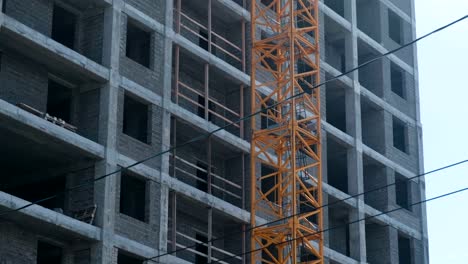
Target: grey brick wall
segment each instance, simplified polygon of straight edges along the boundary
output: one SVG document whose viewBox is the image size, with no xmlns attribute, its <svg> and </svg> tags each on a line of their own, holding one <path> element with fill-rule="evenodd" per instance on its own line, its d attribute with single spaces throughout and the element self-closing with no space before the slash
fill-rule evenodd
<svg viewBox="0 0 468 264">
<path fill-rule="evenodd" d="M 81 17 L 80 24 L 80 35 L 79 52 L 90 59 L 100 64 L 102 60 L 103 38 L 104 16 L 104 10 L 96 10 L 92 9 L 91 11 L 84 12 Z"/>
<path fill-rule="evenodd" d="M 2 58 L 2 68 L 0 72 L 0 98 L 12 104 L 23 103 L 27 104 L 41 111 L 46 111 L 47 91 L 48 82 L 47 71 L 41 65 L 37 64 L 17 53 L 9 50 L 4 50 Z"/>
<path fill-rule="evenodd" d="M 36 245 L 37 241 L 34 235 L 11 223 L 4 221 L 0 221 L 0 263 L 5 264 L 26 264 L 35 263 L 37 255 L 36 249 Z"/>
<path fill-rule="evenodd" d="M 161 23 L 164 23 L 165 15 L 165 11 L 166 1 L 164 0 L 125 0 L 126 3 L 134 7 L 145 14 L 146 15 L 152 18 Z"/>
<path fill-rule="evenodd" d="M 122 34 L 120 46 L 120 67 L 119 71 L 121 75 L 145 87 L 158 94 L 162 94 L 162 88 L 163 62 L 164 51 L 163 44 L 163 36 L 155 32 L 151 32 L 150 57 L 150 69 L 126 57 L 126 39 L 127 23 L 128 17 L 123 14 L 122 24 L 121 26 Z"/>
<path fill-rule="evenodd" d="M 53 2 L 50 0 L 6 0 L 5 13 L 13 18 L 30 27 L 47 36 L 50 36 L 52 22 Z"/>
</svg>

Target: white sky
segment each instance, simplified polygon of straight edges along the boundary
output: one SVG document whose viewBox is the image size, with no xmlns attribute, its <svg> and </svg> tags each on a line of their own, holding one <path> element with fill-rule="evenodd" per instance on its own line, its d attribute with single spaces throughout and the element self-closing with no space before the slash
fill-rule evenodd
<svg viewBox="0 0 468 264">
<path fill-rule="evenodd" d="M 423 127 L 425 171 L 427 171 L 468 158 L 468 86 L 467 82 L 468 72 L 468 19 L 455 26 L 421 41 L 418 45 L 418 51 L 421 104 L 421 112 Z M 430 260 L 431 264 L 446 263 L 452 264 L 463 263 L 468 263 L 468 190 L 467 192 L 440 199 L 427 204 L 429 236 Z M 468 0 L 416 0 L 416 10 L 417 32 L 419 36 L 456 19 L 468 14 Z M 463 188 L 468 187 L 468 163 L 458 167 L 426 176 L 427 198 Z"/>
</svg>

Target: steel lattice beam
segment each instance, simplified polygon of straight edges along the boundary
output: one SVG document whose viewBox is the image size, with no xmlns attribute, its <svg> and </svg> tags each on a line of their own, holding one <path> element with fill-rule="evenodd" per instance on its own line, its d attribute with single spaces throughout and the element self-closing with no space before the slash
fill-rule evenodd
<svg viewBox="0 0 468 264">
<path fill-rule="evenodd" d="M 251 11 L 252 19 L 251 35 L 252 39 L 251 74 L 252 80 L 252 112 L 264 110 L 259 118 L 252 118 L 251 188 L 251 206 L 252 216 L 259 215 L 269 220 L 286 219 L 270 225 L 256 228 L 255 217 L 252 217 L 251 248 L 254 252 L 251 257 L 251 263 L 323 263 L 323 235 L 319 231 L 323 229 L 321 204 L 322 198 L 320 128 L 320 99 L 319 90 L 312 87 L 320 81 L 319 55 L 318 0 L 257 0 L 252 3 Z M 287 99 L 304 92 L 303 96 Z M 271 109 L 263 110 L 273 105 Z"/>
</svg>

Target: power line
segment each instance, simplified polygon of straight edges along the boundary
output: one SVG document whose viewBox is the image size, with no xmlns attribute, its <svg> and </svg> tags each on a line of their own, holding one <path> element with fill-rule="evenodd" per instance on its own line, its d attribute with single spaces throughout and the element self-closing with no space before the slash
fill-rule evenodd
<svg viewBox="0 0 468 264">
<path fill-rule="evenodd" d="M 279 105 L 287 101 L 306 94 L 306 92 L 302 92 L 284 99 L 283 101 L 277 102 L 259 111 L 252 113 L 237 120 L 220 127 L 206 134 L 195 137 L 190 140 L 163 151 L 150 156 L 125 167 L 122 167 L 112 172 L 103 175 L 92 180 L 66 189 L 56 194 L 30 203 L 18 208 L 4 211 L 0 213 L 0 216 L 19 211 L 34 205 L 57 197 L 62 194 L 88 185 L 101 180 L 118 173 L 129 169 L 157 157 L 171 152 L 176 149 L 183 147 L 200 140 L 207 138 L 216 133 L 242 121 L 247 120 L 255 116 Z M 310 91 L 318 88 L 328 83 L 347 75 L 378 60 L 414 44 L 421 40 L 458 23 L 468 18 L 468 14 L 462 17 L 422 36 L 397 48 L 380 55 L 375 58 L 361 64 L 354 68 L 329 79 L 310 88 Z M 169 255 L 166 252 L 165 254 L 148 259 L 148 260 L 163 256 L 164 255 Z M 353 198 L 349 197 L 344 200 Z M 154 181 L 152 178 L 148 180 Z"/>
<path fill-rule="evenodd" d="M 306 236 L 301 236 L 294 239 L 291 239 L 277 243 L 273 243 L 270 245 L 279 245 L 292 242 L 296 240 L 306 238 L 318 234 L 327 232 L 336 229 L 340 228 L 363 221 L 371 219 L 376 217 L 394 212 L 405 208 L 401 207 L 394 209 L 379 213 L 380 214 L 373 215 L 349 222 L 345 224 L 331 227 L 320 231 L 315 232 Z M 468 187 L 454 191 L 447 193 L 434 197 L 416 202 L 409 205 L 409 206 L 413 206 L 425 203 L 439 199 L 449 196 L 467 191 Z M 238 256 L 242 256 L 248 254 L 253 253 L 260 250 L 266 249 L 267 247 L 257 249 L 237 254 L 221 259 L 219 259 L 214 262 L 209 262 L 206 264 L 211 264 L 218 263 L 222 261 L 225 261 Z"/>
<path fill-rule="evenodd" d="M 239 231 L 233 232 L 210 240 L 204 243 L 208 243 L 224 239 L 231 236 L 239 234 L 246 233 L 257 228 L 265 226 L 279 222 L 301 214 L 302 213 L 297 213 L 297 214 L 285 217 L 253 227 L 251 227 L 243 231 Z M 316 209 L 321 209 L 332 206 L 351 199 L 356 198 L 369 193 L 385 189 L 389 187 L 397 184 L 396 180 L 394 183 L 391 183 L 384 186 L 378 187 L 358 194 L 352 195 L 346 198 L 335 201 L 321 206 Z M 464 164 L 468 162 L 468 159 L 466 159 L 461 161 L 444 166 L 415 176 L 411 177 L 399 182 L 404 182 L 409 181 L 431 174 Z M 196 247 L 196 246 L 200 244 L 192 244 L 194 245 L 184 247 L 173 251 L 164 253 L 150 258 L 144 260 L 151 260 L 183 251 Z"/>
<path fill-rule="evenodd" d="M 432 35 L 456 24 L 468 18 L 468 15 L 466 15 L 452 22 L 438 28 L 418 38 L 399 47 L 361 64 L 356 67 L 329 79 L 311 88 L 311 90 L 315 89 L 324 85 L 332 81 L 337 80 L 342 77 L 359 69 L 368 65 L 389 55 L 399 51 L 420 41 Z M 377 191 L 394 185 L 397 183 L 393 183 L 385 186 L 376 188 L 369 191 L 358 194 L 333 202 L 321 207 L 321 208 L 342 202 L 353 198 L 358 197 L 367 193 Z M 258 111 L 243 118 L 250 118 L 256 115 L 274 107 L 288 100 L 304 95 L 307 92 L 302 92 L 287 98 L 280 102 L 275 103 L 271 105 L 260 111 Z M 414 176 L 405 180 L 410 180 L 421 177 L 425 175 L 433 173 L 439 171 L 468 162 L 468 160 L 464 160 L 432 171 Z M 175 253 L 186 250 L 192 248 L 196 246 L 196 245 L 189 246 L 169 252 L 153 257 L 146 259 L 148 260 L 152 260 L 157 258 Z M 280 221 L 295 216 L 293 215 L 288 217 L 280 219 L 248 229 L 243 232 L 246 232 L 258 227 L 260 227 Z M 211 240 L 207 242 L 212 242 L 227 237 L 225 236 L 219 238 Z M 235 123 L 231 123 L 226 126 L 228 126 Z M 242 233 L 240 232 L 236 232 L 235 234 Z"/>
</svg>

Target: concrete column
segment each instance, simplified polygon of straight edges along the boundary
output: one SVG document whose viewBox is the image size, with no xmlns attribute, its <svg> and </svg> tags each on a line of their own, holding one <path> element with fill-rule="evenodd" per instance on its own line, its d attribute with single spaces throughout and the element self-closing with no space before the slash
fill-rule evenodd
<svg viewBox="0 0 468 264">
<path fill-rule="evenodd" d="M 106 8 L 104 16 L 103 64 L 110 69 L 109 82 L 101 89 L 100 102 L 99 129 L 99 142 L 105 146 L 105 158 L 96 164 L 95 171 L 96 178 L 114 171 L 117 169 L 117 153 L 116 149 L 117 139 L 117 119 L 118 99 L 119 79 L 118 79 L 120 48 L 120 30 L 121 13 L 123 2 L 121 0 L 114 1 L 113 5 Z M 101 227 L 101 240 L 92 248 L 92 263 L 113 263 L 115 257 L 113 240 L 114 234 L 116 211 L 116 177 L 113 175 L 106 178 L 95 183 L 94 194 L 97 209 L 96 224 Z"/>
<path fill-rule="evenodd" d="M 355 147 L 349 149 L 347 154 L 348 174 L 348 192 L 352 195 L 364 192 L 363 164 L 362 149 L 361 107 L 360 100 L 360 85 L 358 81 L 358 70 L 350 74 L 353 81 L 353 87 L 346 91 L 346 119 L 347 131 L 354 137 Z M 349 229 L 350 242 L 349 240 L 350 256 L 360 262 L 366 262 L 365 221 L 360 222 L 350 225 Z M 350 64 L 351 68 L 358 67 L 358 54 L 357 19 L 356 0 L 351 0 L 351 27 L 350 49 L 351 55 L 349 56 L 352 60 Z M 350 211 L 349 220 L 351 222 L 365 217 L 364 208 L 364 196 L 358 198 L 358 205 L 356 209 Z"/>
<path fill-rule="evenodd" d="M 168 36 L 172 32 L 173 22 L 173 9 L 174 1 L 166 1 L 165 11 L 164 47 L 164 56 L 163 60 L 164 64 L 163 69 L 162 110 L 162 120 L 161 133 L 162 141 L 161 152 L 170 149 L 171 121 L 171 115 L 167 110 L 171 100 L 171 94 L 172 48 L 172 41 Z M 165 185 L 160 185 L 159 224 L 159 250 L 161 254 L 167 252 L 168 228 L 168 222 L 169 188 Z M 164 173 L 169 174 L 169 153 L 168 153 L 161 156 L 161 178 Z M 176 226 L 173 226 L 174 233 Z M 174 197 L 174 205 L 175 203 L 175 195 Z"/>
</svg>

